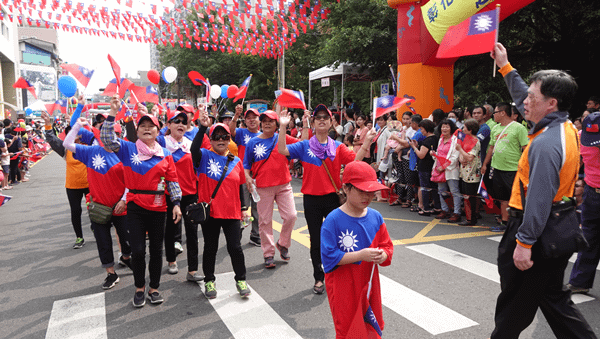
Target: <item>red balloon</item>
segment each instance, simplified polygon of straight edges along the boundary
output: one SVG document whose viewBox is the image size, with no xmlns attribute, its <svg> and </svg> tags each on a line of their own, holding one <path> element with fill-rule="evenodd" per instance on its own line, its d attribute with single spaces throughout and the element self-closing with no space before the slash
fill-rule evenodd
<svg viewBox="0 0 600 339">
<path fill-rule="evenodd" d="M 234 98 L 237 93 L 239 89 L 238 86 L 234 85 L 230 85 L 228 89 L 227 90 L 227 97 L 230 98 Z"/>
<path fill-rule="evenodd" d="M 150 82 L 154 84 L 158 84 L 160 81 L 160 75 L 158 71 L 156 70 L 151 70 L 147 72 L 147 77 Z"/>
</svg>

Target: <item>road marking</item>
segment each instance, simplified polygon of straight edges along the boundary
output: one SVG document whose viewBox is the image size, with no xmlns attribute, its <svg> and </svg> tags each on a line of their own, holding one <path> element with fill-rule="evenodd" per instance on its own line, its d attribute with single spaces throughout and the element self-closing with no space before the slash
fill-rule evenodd
<svg viewBox="0 0 600 339">
<path fill-rule="evenodd" d="M 264 337 L 267 333 L 269 338 L 293 338 L 303 339 L 300 335 L 278 315 L 260 295 L 248 285 L 252 293 L 248 298 L 244 299 L 240 298 L 235 285 L 234 272 L 229 272 L 216 275 L 217 298 L 208 300 L 232 334 L 233 338 L 238 339 L 251 339 Z"/>
<path fill-rule="evenodd" d="M 500 283 L 497 265 L 493 264 L 487 262 L 435 244 L 424 244 L 420 245 L 408 246 L 407 248 L 440 261 L 487 279 L 497 283 Z M 573 294 L 571 299 L 576 304 L 594 300 L 596 298 L 581 294 Z"/>
<path fill-rule="evenodd" d="M 418 233 L 413 238 L 409 238 L 400 240 L 394 240 L 391 242 L 395 245 L 402 245 L 419 243 L 437 241 L 459 239 L 493 235 L 495 233 L 488 231 L 467 232 L 433 236 L 426 236 L 434 227 L 440 223 L 440 219 L 435 219 L 430 222 Z"/>
<path fill-rule="evenodd" d="M 408 246 L 407 248 L 417 252 L 474 274 L 497 283 L 500 283 L 498 270 L 496 265 L 487 262 L 443 247 L 436 244 L 424 244 L 420 245 Z"/>
<path fill-rule="evenodd" d="M 103 339 L 107 338 L 107 330 L 105 310 L 105 293 L 96 293 L 96 294 L 55 301 L 53 305 L 46 335 L 46 339 L 83 338 Z"/>
<path fill-rule="evenodd" d="M 477 323 L 445 306 L 402 285 L 380 274 L 381 293 L 382 297 L 382 303 L 396 313 L 417 325 L 431 334 L 436 335 L 477 325 Z"/>
</svg>

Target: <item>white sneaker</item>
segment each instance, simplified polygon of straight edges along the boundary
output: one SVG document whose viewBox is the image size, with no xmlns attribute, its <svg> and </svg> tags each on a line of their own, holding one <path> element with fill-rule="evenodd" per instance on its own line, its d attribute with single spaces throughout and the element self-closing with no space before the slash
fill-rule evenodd
<svg viewBox="0 0 600 339">
<path fill-rule="evenodd" d="M 173 263 L 168 265 L 168 273 L 171 274 L 177 274 L 178 272 L 178 266 L 176 262 Z"/>
<path fill-rule="evenodd" d="M 175 251 L 178 255 L 179 254 L 183 253 L 183 248 L 180 242 L 175 242 L 174 245 Z"/>
</svg>

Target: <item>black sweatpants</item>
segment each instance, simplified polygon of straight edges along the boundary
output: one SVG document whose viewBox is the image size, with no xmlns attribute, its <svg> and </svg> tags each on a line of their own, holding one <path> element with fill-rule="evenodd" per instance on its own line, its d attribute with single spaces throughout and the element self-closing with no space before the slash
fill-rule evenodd
<svg viewBox="0 0 600 339">
<path fill-rule="evenodd" d="M 232 263 L 236 281 L 242 280 L 246 280 L 246 269 L 244 256 L 240 241 L 240 233 L 241 224 L 239 219 L 216 219 L 209 216 L 206 221 L 201 224 L 204 239 L 203 262 L 202 266 L 205 277 L 205 282 L 215 281 L 215 277 L 214 273 L 215 269 L 216 256 L 219 245 L 219 239 L 221 228 L 223 229 L 227 245 L 227 249 Z"/>
<path fill-rule="evenodd" d="M 336 193 L 333 193 L 321 196 L 311 195 L 303 195 L 303 201 L 305 212 L 305 218 L 307 222 L 310 238 L 310 251 L 313 268 L 313 274 L 315 281 L 320 281 L 324 282 L 324 270 L 323 272 L 320 250 L 320 238 L 321 228 L 324 218 L 332 211 L 339 207 L 339 199 Z"/>
<path fill-rule="evenodd" d="M 82 217 L 81 219 L 82 211 L 81 202 L 85 195 L 89 193 L 89 188 L 79 189 L 74 189 L 66 188 L 67 197 L 69 202 L 71 214 L 71 220 L 73 228 L 77 238 L 83 238 L 82 225 Z"/>
</svg>

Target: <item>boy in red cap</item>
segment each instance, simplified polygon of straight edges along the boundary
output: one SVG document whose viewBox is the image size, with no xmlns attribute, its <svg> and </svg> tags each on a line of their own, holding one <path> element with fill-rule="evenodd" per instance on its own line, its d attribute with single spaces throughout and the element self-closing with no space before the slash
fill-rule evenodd
<svg viewBox="0 0 600 339">
<path fill-rule="evenodd" d="M 375 171 L 366 163 L 361 161 L 354 161 L 346 165 L 342 179 L 343 189 L 347 196 L 347 202 L 330 213 L 324 221 L 321 231 L 321 255 L 325 276 L 325 283 L 336 332 L 336 338 L 380 338 L 383 327 L 381 295 L 379 277 L 377 265 L 387 266 L 391 264 L 393 245 L 380 212 L 368 207 L 376 192 L 388 188 L 378 182 Z"/>
</svg>

